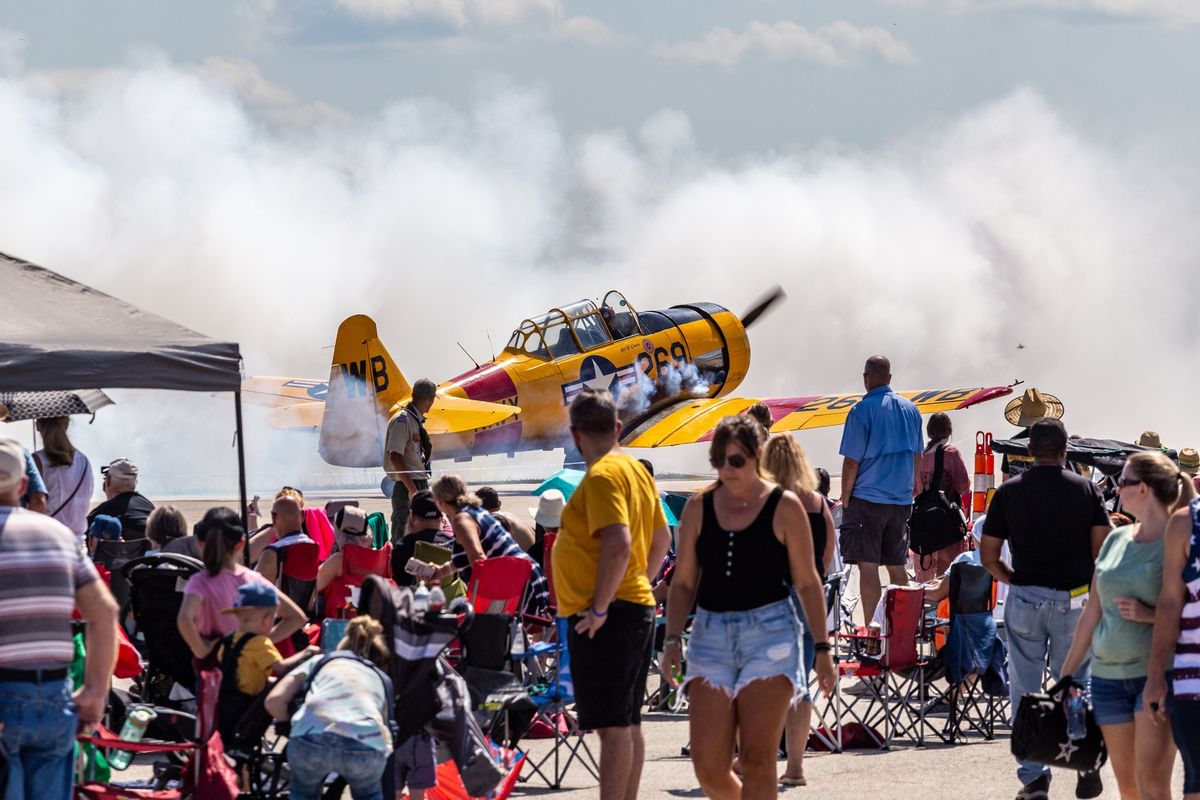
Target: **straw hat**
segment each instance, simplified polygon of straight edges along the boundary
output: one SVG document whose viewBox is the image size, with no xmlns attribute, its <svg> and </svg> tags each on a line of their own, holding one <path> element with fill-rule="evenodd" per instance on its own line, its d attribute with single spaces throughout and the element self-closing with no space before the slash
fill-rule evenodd
<svg viewBox="0 0 1200 800">
<path fill-rule="evenodd" d="M 528 509 L 535 522 L 545 528 L 560 528 L 562 513 L 566 503 L 565 497 L 561 491 L 556 489 L 549 489 L 540 496 L 538 507 Z"/>
<path fill-rule="evenodd" d="M 1154 431 L 1147 430 L 1142 433 L 1138 440 L 1138 445 L 1149 448 L 1158 449 L 1162 449 L 1162 445 L 1160 437 L 1158 433 Z"/>
<path fill-rule="evenodd" d="M 1023 396 L 1008 403 L 1004 412 L 1005 419 L 1011 424 L 1020 427 L 1027 428 L 1044 419 L 1061 419 L 1064 413 L 1064 407 L 1061 401 L 1055 396 L 1041 392 L 1036 388 L 1032 387 L 1024 391 Z"/>
<path fill-rule="evenodd" d="M 1181 471 L 1193 476 L 1200 472 L 1200 453 L 1194 448 L 1185 448 L 1180 451 L 1178 463 Z"/>
</svg>

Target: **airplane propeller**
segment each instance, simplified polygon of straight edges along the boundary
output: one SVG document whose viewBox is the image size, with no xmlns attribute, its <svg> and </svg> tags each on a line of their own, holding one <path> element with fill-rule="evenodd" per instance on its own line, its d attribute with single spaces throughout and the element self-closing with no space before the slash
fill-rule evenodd
<svg viewBox="0 0 1200 800">
<path fill-rule="evenodd" d="M 787 296 L 781 286 L 776 286 L 745 313 L 740 317 L 744 327 L 748 329 L 752 325 L 773 305 Z"/>
</svg>

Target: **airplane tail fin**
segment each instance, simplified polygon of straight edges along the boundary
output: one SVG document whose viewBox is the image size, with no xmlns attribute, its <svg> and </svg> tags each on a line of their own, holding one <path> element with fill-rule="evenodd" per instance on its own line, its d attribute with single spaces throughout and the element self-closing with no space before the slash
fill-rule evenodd
<svg viewBox="0 0 1200 800">
<path fill-rule="evenodd" d="M 344 320 L 339 327 L 334 348 L 327 394 L 320 430 L 319 453 L 328 464 L 350 467 L 377 467 L 383 464 L 384 446 L 390 408 L 411 396 L 411 387 L 380 340 L 374 320 L 364 315 L 355 315 Z"/>
</svg>

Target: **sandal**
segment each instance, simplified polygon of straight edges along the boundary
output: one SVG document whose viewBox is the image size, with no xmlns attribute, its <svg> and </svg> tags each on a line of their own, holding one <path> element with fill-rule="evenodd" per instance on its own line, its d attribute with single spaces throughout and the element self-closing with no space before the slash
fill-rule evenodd
<svg viewBox="0 0 1200 800">
<path fill-rule="evenodd" d="M 805 776 L 794 777 L 785 775 L 785 776 L 780 777 L 779 782 L 781 785 L 788 786 L 806 786 L 807 782 Z"/>
</svg>

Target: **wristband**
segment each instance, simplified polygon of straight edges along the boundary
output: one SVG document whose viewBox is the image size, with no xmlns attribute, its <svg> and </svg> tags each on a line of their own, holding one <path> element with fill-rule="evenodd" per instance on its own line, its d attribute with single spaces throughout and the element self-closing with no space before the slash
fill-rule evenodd
<svg viewBox="0 0 1200 800">
<path fill-rule="evenodd" d="M 831 644 L 827 641 L 822 642 L 818 642 L 814 644 L 814 653 L 826 653 L 831 652 Z"/>
<path fill-rule="evenodd" d="M 600 612 L 596 610 L 594 606 L 589 610 L 590 614 L 598 618 L 602 618 L 607 616 L 608 611 Z"/>
<path fill-rule="evenodd" d="M 682 644 L 682 637 L 679 635 L 674 635 L 665 637 L 664 642 L 664 648 L 669 645 L 673 644 L 681 646 Z"/>
</svg>

